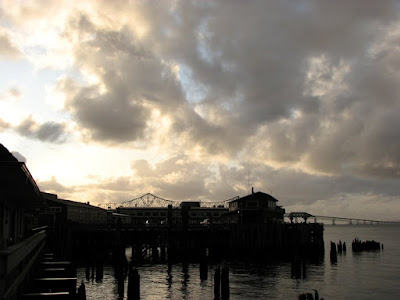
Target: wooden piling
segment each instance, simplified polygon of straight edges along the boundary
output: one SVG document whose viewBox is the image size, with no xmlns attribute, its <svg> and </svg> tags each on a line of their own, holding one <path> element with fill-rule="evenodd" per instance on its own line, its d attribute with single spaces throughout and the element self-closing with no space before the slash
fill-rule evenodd
<svg viewBox="0 0 400 300">
<path fill-rule="evenodd" d="M 96 263 L 96 281 L 98 282 L 102 280 L 103 278 L 103 266 L 102 262 L 98 261 Z"/>
<path fill-rule="evenodd" d="M 124 275 L 123 268 L 118 268 L 117 273 L 117 286 L 118 294 L 119 298 L 123 299 L 124 295 Z"/>
<path fill-rule="evenodd" d="M 85 285 L 83 281 L 82 282 L 80 286 L 79 285 L 77 296 L 77 300 L 86 300 L 86 294 Z"/>
<path fill-rule="evenodd" d="M 336 263 L 337 261 L 337 255 L 336 244 L 333 242 L 331 242 L 331 246 L 330 255 L 331 263 Z"/>
<path fill-rule="evenodd" d="M 200 279 L 203 280 L 207 280 L 208 278 L 208 269 L 207 260 L 204 258 L 203 258 L 200 263 L 200 267 L 199 265 L 200 271 Z"/>
<path fill-rule="evenodd" d="M 165 245 L 161 245 L 160 254 L 161 261 L 164 262 L 166 261 L 166 250 Z"/>
<path fill-rule="evenodd" d="M 140 276 L 137 269 L 134 269 L 131 265 L 129 270 L 128 285 L 128 300 L 136 300 L 140 299 Z"/>
<path fill-rule="evenodd" d="M 86 273 L 85 271 L 86 275 L 86 279 L 89 280 L 90 278 L 90 264 L 88 260 L 86 263 Z"/>
<path fill-rule="evenodd" d="M 220 299 L 220 294 L 221 282 L 220 271 L 220 267 L 217 267 L 215 271 L 214 280 L 214 299 L 216 300 Z"/>
<path fill-rule="evenodd" d="M 221 292 L 222 300 L 224 300 L 229 299 L 229 293 L 230 295 L 229 288 L 229 270 L 228 266 L 224 266 L 222 269 L 221 276 Z"/>
</svg>

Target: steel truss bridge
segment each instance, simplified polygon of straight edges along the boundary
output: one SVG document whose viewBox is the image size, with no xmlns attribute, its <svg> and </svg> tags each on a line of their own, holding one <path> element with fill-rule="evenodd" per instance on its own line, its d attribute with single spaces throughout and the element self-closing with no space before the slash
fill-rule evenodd
<svg viewBox="0 0 400 300">
<path fill-rule="evenodd" d="M 340 217 L 326 216 L 312 215 L 308 213 L 304 212 L 292 212 L 284 215 L 284 217 L 289 219 L 292 223 L 293 221 L 297 223 L 299 218 L 303 220 L 305 222 L 307 222 L 307 220 L 313 220 L 315 224 L 319 221 L 331 221 L 334 226 L 337 222 L 343 224 L 341 223 L 354 224 L 400 224 L 400 221 L 385 221 L 365 219 L 355 218 L 348 218 Z"/>
<path fill-rule="evenodd" d="M 136 208 L 134 207 L 143 208 L 161 208 L 159 207 L 165 208 L 169 206 L 167 205 L 172 205 L 172 207 L 179 207 L 181 203 L 187 201 L 168 200 L 157 196 L 150 193 L 146 193 L 146 194 L 128 201 L 123 202 L 109 203 L 101 204 L 98 206 L 107 209 L 114 209 L 120 207 L 131 207 Z M 238 196 L 233 198 L 221 201 L 213 201 L 215 202 L 207 201 L 193 201 L 196 202 L 200 202 L 200 207 L 210 207 L 208 208 L 217 207 L 223 207 L 228 208 L 230 201 L 238 199 Z"/>
</svg>

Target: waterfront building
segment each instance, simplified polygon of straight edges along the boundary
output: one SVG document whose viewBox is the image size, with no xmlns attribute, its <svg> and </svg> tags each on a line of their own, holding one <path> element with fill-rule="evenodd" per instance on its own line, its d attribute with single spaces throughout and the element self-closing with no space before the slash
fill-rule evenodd
<svg viewBox="0 0 400 300">
<path fill-rule="evenodd" d="M 57 222 L 67 222 L 83 224 L 103 224 L 107 223 L 107 210 L 96 206 L 90 205 L 90 202 L 85 203 L 62 199 L 55 194 L 48 193 L 42 192 L 43 197 L 46 198 L 47 206 L 41 215 L 41 218 L 45 223 L 54 225 Z"/>
<path fill-rule="evenodd" d="M 29 271 L 40 252 L 44 246 L 46 234 L 38 228 L 38 217 L 39 211 L 44 207 L 45 202 L 36 183 L 32 177 L 24 162 L 19 162 L 4 146 L 0 144 L 0 186 L 1 190 L 0 203 L 0 295 L 5 299 L 15 299 Z"/>
<path fill-rule="evenodd" d="M 254 192 L 253 189 L 251 194 L 231 201 L 229 204 L 229 212 L 222 217 L 224 223 L 249 224 L 278 223 L 283 223 L 284 219 L 285 209 L 277 205 L 278 200 L 271 195 L 261 192 Z"/>
<path fill-rule="evenodd" d="M 228 212 L 228 208 L 222 206 L 208 207 L 201 207 L 201 202 L 191 202 L 182 202 L 179 207 L 171 207 L 171 220 L 172 224 L 182 224 L 183 220 L 184 210 L 187 214 L 188 218 L 188 224 L 194 225 L 198 224 L 217 223 L 221 223 L 221 216 Z M 132 216 L 131 223 L 133 224 L 166 225 L 168 220 L 168 207 L 120 207 L 115 210 L 118 213 Z"/>
</svg>

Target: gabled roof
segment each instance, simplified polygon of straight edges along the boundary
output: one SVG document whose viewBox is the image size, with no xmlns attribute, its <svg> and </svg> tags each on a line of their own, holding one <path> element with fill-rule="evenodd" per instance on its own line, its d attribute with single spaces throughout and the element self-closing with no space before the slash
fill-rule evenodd
<svg viewBox="0 0 400 300">
<path fill-rule="evenodd" d="M 240 198 L 232 201 L 231 202 L 235 201 L 239 201 L 256 200 L 261 200 L 263 201 L 268 200 L 278 202 L 278 200 L 272 196 L 266 193 L 260 192 L 256 192 L 251 194 Z"/>
</svg>

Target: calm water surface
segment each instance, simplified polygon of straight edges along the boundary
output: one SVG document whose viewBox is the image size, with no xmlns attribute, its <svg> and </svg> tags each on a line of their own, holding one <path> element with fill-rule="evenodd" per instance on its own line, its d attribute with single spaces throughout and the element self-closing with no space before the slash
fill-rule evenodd
<svg viewBox="0 0 400 300">
<path fill-rule="evenodd" d="M 324 259 L 318 264 L 308 264 L 305 278 L 297 279 L 292 276 L 290 261 L 273 265 L 264 263 L 230 263 L 230 299 L 296 299 L 300 293 L 312 292 L 315 288 L 324 299 L 353 299 L 357 300 L 380 299 L 400 299 L 400 225 L 337 225 L 335 226 L 325 226 L 324 236 L 326 253 Z M 174 299 L 213 299 L 213 273 L 216 266 L 209 265 L 208 280 L 200 280 L 198 264 L 174 264 L 169 269 L 167 264 L 149 264 L 138 267 L 141 278 L 141 300 Z M 84 281 L 86 286 L 87 299 L 118 299 L 117 281 L 114 276 L 114 271 L 112 267 L 104 267 L 104 279 L 100 282 L 85 279 L 85 268 L 78 268 L 78 282 Z M 353 254 L 351 250 L 351 241 L 356 237 L 365 240 L 375 240 L 384 244 L 384 250 L 376 252 L 365 252 L 358 254 Z M 337 264 L 332 264 L 329 257 L 330 241 L 338 242 L 340 240 L 347 243 L 347 254 L 338 255 Z M 126 300 L 127 282 L 125 282 L 125 298 Z"/>
</svg>

